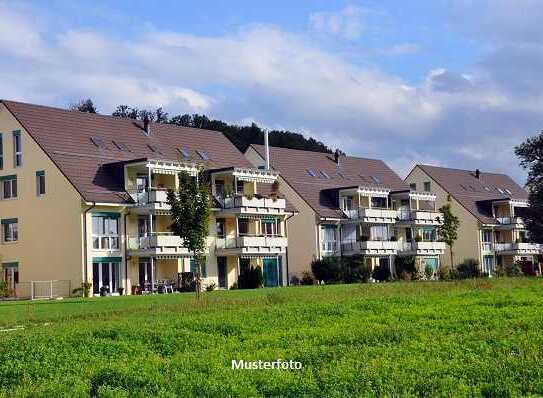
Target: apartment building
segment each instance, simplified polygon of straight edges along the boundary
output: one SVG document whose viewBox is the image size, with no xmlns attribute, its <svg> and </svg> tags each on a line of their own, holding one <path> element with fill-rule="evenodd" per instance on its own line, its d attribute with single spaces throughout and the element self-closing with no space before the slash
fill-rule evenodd
<svg viewBox="0 0 543 398">
<path fill-rule="evenodd" d="M 287 278 L 287 238 L 286 219 L 296 211 L 272 190 L 272 184 L 280 177 L 276 171 L 254 168 L 222 133 L 71 111 L 10 101 L 0 101 L 0 222 L 2 227 L 0 254 L 2 277 L 20 296 L 27 295 L 30 281 L 68 280 L 70 288 L 79 287 L 82 281 L 91 282 L 94 295 L 105 289 L 109 294 L 155 291 L 176 286 L 180 273 L 194 271 L 194 263 L 180 238 L 169 231 L 171 213 L 167 200 L 167 190 L 179 188 L 178 172 L 184 171 L 195 177 L 201 169 L 206 171 L 213 195 L 213 205 L 205 264 L 203 268 L 204 285 L 214 284 L 219 288 L 230 288 L 243 270 L 251 266 L 262 267 L 266 286 L 285 286 Z"/>
<path fill-rule="evenodd" d="M 438 239 L 439 214 L 436 209 L 436 194 L 411 190 L 382 160 L 366 159 L 341 155 L 271 147 L 267 156 L 265 145 L 251 145 L 244 154 L 255 167 L 264 167 L 267 157 L 271 163 L 271 169 L 279 173 L 282 194 L 298 209 L 298 214 L 288 222 L 289 236 L 288 256 L 290 277 L 311 269 L 310 264 L 315 259 L 330 255 L 363 255 L 370 266 L 386 265 L 394 272 L 394 262 L 397 256 L 415 256 L 417 265 L 422 271 L 428 266 L 438 269 L 440 255 L 445 251 L 445 244 Z"/>
<path fill-rule="evenodd" d="M 528 193 L 511 178 L 504 174 L 488 173 L 477 170 L 473 171 L 422 165 L 416 165 L 404 181 L 415 190 L 421 188 L 435 195 L 438 208 L 446 203 L 450 204 L 453 212 L 460 220 L 458 239 L 454 245 L 455 264 L 460 263 L 467 259 L 476 259 L 485 273 L 492 274 L 497 266 L 510 264 L 518 260 L 530 261 L 537 264 L 542 245 L 528 242 L 526 229 L 522 217 L 528 205 Z M 448 251 L 442 258 L 444 264 L 451 265 Z"/>
</svg>

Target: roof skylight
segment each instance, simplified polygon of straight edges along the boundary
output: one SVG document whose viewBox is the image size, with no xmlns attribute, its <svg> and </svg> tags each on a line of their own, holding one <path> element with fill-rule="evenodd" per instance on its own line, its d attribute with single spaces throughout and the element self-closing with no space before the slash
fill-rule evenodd
<svg viewBox="0 0 543 398">
<path fill-rule="evenodd" d="M 118 149 L 122 151 L 126 151 L 128 152 L 130 151 L 126 144 L 120 142 L 114 141 L 112 141 L 115 146 Z"/>
<path fill-rule="evenodd" d="M 198 151 L 196 151 L 202 160 L 207 161 L 209 160 L 209 158 L 208 154 L 204 151 L 196 150 Z"/>
<path fill-rule="evenodd" d="M 371 176 L 370 176 L 373 181 L 378 184 L 380 184 L 380 180 L 379 177 L 378 177 L 374 175 L 373 175 Z"/>
<path fill-rule="evenodd" d="M 182 148 L 178 148 L 179 153 L 180 153 L 184 160 L 187 160 L 191 158 L 190 153 L 188 149 L 189 148 L 183 147 Z"/>
<path fill-rule="evenodd" d="M 320 173 L 325 179 L 329 179 L 331 178 L 326 172 L 321 170 Z"/>
<path fill-rule="evenodd" d="M 313 170 L 309 169 L 306 170 L 306 171 L 309 176 L 314 177 L 316 176 L 315 172 Z"/>
<path fill-rule="evenodd" d="M 103 139 L 98 137 L 91 137 L 90 139 L 93 144 L 97 147 L 103 149 L 107 148 L 106 147 L 106 145 Z"/>
<path fill-rule="evenodd" d="M 157 153 L 162 155 L 163 154 L 160 149 L 157 146 L 149 144 L 147 145 L 150 150 L 155 153 Z"/>
</svg>

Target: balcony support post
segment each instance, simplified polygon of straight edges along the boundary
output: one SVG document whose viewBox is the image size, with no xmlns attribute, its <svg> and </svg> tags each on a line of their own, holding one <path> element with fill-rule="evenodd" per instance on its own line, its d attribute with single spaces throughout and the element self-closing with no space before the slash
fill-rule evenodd
<svg viewBox="0 0 543 398">
<path fill-rule="evenodd" d="M 151 290 L 152 294 L 154 292 L 155 276 L 155 261 L 154 257 L 151 256 L 150 260 L 151 262 Z"/>
</svg>

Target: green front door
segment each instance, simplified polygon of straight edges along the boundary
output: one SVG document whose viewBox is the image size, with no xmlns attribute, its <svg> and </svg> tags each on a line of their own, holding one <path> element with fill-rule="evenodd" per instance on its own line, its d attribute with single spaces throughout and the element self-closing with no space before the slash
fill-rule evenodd
<svg viewBox="0 0 543 398">
<path fill-rule="evenodd" d="M 277 258 L 263 258 L 264 287 L 277 287 L 279 284 L 279 280 L 278 263 Z"/>
</svg>

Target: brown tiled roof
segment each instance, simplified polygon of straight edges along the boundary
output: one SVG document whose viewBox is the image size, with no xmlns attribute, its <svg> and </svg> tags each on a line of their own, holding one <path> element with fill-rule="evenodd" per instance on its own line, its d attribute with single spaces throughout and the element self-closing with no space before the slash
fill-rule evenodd
<svg viewBox="0 0 543 398">
<path fill-rule="evenodd" d="M 52 160 L 78 191 L 86 201 L 121 203 L 126 202 L 128 198 L 123 188 L 122 174 L 112 164 L 133 159 L 146 158 L 177 161 L 181 160 L 176 148 L 187 147 L 194 161 L 205 163 L 211 168 L 234 167 L 252 167 L 245 158 L 222 133 L 206 130 L 151 123 L 151 135 L 144 135 L 142 123 L 134 120 L 102 115 L 77 112 L 43 106 L 3 100 L 2 102 Z M 91 137 L 102 139 L 106 145 L 105 149 L 99 148 L 91 142 Z M 207 152 L 210 161 L 203 162 L 196 150 Z M 119 150 L 112 141 L 127 145 L 130 152 Z M 152 151 L 149 145 L 156 147 L 160 153 Z"/>
<path fill-rule="evenodd" d="M 281 176 L 321 217 L 331 217 L 335 218 L 342 217 L 336 195 L 339 188 L 355 186 L 371 186 L 388 188 L 392 190 L 404 190 L 408 189 L 399 176 L 380 160 L 360 158 L 349 156 L 341 156 L 339 166 L 335 163 L 333 154 L 274 147 L 270 147 L 270 164 L 272 168 L 279 172 Z M 264 145 L 250 145 L 264 158 L 265 154 Z M 311 170 L 317 175 L 314 177 L 309 175 L 307 170 Z M 330 178 L 323 176 L 321 171 L 327 174 Z"/>
<path fill-rule="evenodd" d="M 497 221 L 492 216 L 490 203 L 495 200 L 513 199 L 522 200 L 527 200 L 528 196 L 527 191 L 520 186 L 510 177 L 504 174 L 491 173 L 481 172 L 479 178 L 476 178 L 475 171 L 457 169 L 440 167 L 425 165 L 416 165 L 426 173 L 445 190 L 470 212 L 483 223 L 488 224 L 495 224 Z"/>
</svg>

